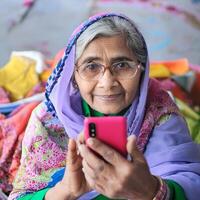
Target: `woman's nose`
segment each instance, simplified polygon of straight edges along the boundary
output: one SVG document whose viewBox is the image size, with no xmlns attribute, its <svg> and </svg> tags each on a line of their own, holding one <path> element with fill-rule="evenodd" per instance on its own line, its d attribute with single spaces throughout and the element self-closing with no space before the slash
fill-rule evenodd
<svg viewBox="0 0 200 200">
<path fill-rule="evenodd" d="M 105 89 L 109 89 L 115 85 L 116 84 L 116 80 L 115 76 L 114 76 L 109 68 L 106 68 L 104 72 L 100 78 L 99 77 L 99 82 L 100 86 L 104 87 Z"/>
</svg>

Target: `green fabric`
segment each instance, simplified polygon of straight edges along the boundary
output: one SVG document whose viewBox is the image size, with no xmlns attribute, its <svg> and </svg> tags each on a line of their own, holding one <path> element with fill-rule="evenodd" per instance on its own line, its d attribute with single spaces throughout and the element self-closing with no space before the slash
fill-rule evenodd
<svg viewBox="0 0 200 200">
<path fill-rule="evenodd" d="M 185 195 L 184 191 L 180 185 L 174 181 L 170 180 L 165 180 L 165 181 L 168 186 L 170 190 L 170 200 L 187 200 L 186 196 Z M 100 195 L 95 198 L 92 200 L 108 200 L 110 199 L 102 195 Z"/>
<path fill-rule="evenodd" d="M 92 200 L 112 200 L 103 195 L 99 195 Z"/>
<path fill-rule="evenodd" d="M 96 116 L 104 116 L 104 114 L 90 108 L 90 107 L 86 102 L 85 100 L 82 100 L 82 106 L 83 112 L 85 117 Z"/>
<path fill-rule="evenodd" d="M 99 195 L 92 200 L 114 200 L 116 199 L 112 199 L 105 197 L 107 196 L 101 195 Z M 121 199 L 121 200 L 125 200 L 123 199 Z M 119 200 L 120 200 L 120 199 L 119 199 Z"/>
<path fill-rule="evenodd" d="M 20 200 L 43 200 L 47 192 L 50 188 L 45 188 L 47 189 L 40 190 L 36 192 L 30 194 L 26 194 L 26 195 L 19 198 L 17 199 Z"/>
<path fill-rule="evenodd" d="M 187 198 L 186 197 L 183 189 L 179 184 L 172 180 L 165 180 L 165 181 L 167 184 L 170 190 L 170 200 L 187 200 Z"/>
<path fill-rule="evenodd" d="M 82 106 L 83 112 L 85 117 L 95 116 L 97 117 L 102 116 L 106 116 L 108 115 L 106 115 L 91 108 L 83 98 L 82 102 Z M 119 116 L 123 116 L 129 108 L 130 106 L 127 108 L 126 108 L 118 113 L 116 114 L 109 114 L 108 116 Z"/>
<path fill-rule="evenodd" d="M 200 144 L 200 113 L 198 113 L 191 109 L 187 104 L 180 100 L 181 99 L 176 98 L 175 101 L 176 99 L 176 104 L 177 104 L 181 112 L 186 120 L 190 133 L 192 138 L 195 142 Z"/>
</svg>

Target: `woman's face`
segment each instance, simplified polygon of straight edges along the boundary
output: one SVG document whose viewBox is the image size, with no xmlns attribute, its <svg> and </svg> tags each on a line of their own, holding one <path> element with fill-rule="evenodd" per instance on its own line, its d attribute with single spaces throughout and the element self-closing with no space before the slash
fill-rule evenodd
<svg viewBox="0 0 200 200">
<path fill-rule="evenodd" d="M 91 108 L 105 114 L 113 114 L 118 113 L 127 107 L 131 104 L 136 95 L 137 90 L 139 86 L 139 82 L 141 73 L 140 68 L 134 77 L 130 79 L 118 79 L 112 75 L 112 74 L 109 70 L 105 70 L 105 72 L 102 77 L 97 80 L 83 80 L 79 75 L 77 71 L 75 71 L 75 80 L 78 86 L 78 88 L 83 99 L 89 104 Z M 100 37 L 91 41 L 78 60 L 76 65 L 79 66 L 86 62 L 92 62 L 99 63 L 107 67 L 106 68 L 110 68 L 110 65 L 117 61 L 124 60 L 131 60 L 137 62 L 133 53 L 127 46 L 125 40 L 120 36 L 114 36 L 112 37 Z"/>
</svg>

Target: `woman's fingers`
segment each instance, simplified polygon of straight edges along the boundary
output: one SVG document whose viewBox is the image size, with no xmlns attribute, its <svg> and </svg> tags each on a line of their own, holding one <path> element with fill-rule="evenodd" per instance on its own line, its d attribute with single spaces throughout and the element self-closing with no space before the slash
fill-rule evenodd
<svg viewBox="0 0 200 200">
<path fill-rule="evenodd" d="M 139 151 L 137 147 L 136 142 L 137 139 L 135 135 L 132 135 L 128 137 L 127 147 L 127 151 L 132 158 L 132 161 L 135 162 L 139 161 L 139 162 L 143 161 L 141 162 L 145 162 L 145 159 L 143 154 Z"/>
<path fill-rule="evenodd" d="M 67 158 L 67 164 L 68 166 L 72 164 L 73 164 L 74 161 L 76 157 L 75 153 L 76 155 L 75 151 L 76 153 L 76 143 L 73 139 L 69 139 L 68 147 Z"/>
<path fill-rule="evenodd" d="M 102 142 L 98 140 L 93 138 L 89 138 L 86 142 L 90 148 L 103 158 L 103 159 L 112 165 L 116 165 L 122 162 L 126 161 L 127 160 L 123 158 L 123 156 L 111 147 L 110 147 Z"/>
<path fill-rule="evenodd" d="M 95 180 L 97 176 L 97 172 L 96 174 L 95 172 L 91 167 L 91 165 L 90 167 L 86 160 L 83 160 L 82 163 L 83 168 L 82 169 L 84 173 L 87 177 L 89 177 L 93 180 Z"/>
<path fill-rule="evenodd" d="M 69 139 L 68 147 L 68 151 L 72 152 L 76 150 L 76 143 L 74 139 Z"/>
<path fill-rule="evenodd" d="M 79 157 L 77 154 L 77 146 L 75 140 L 71 139 L 69 139 L 68 148 L 67 157 L 66 162 L 68 170 L 73 171 L 79 170 L 81 165 L 80 155 Z"/>
<path fill-rule="evenodd" d="M 84 132 L 82 132 L 84 131 L 80 132 L 79 136 L 78 134 L 77 142 L 81 144 L 84 144 L 85 142 L 84 136 Z"/>
<path fill-rule="evenodd" d="M 103 189 L 105 185 L 105 182 L 109 182 L 107 180 L 108 176 L 105 176 L 105 173 L 104 176 L 99 172 L 94 170 L 94 169 L 91 168 L 87 162 L 88 161 L 83 160 L 82 165 L 83 165 L 83 169 L 82 170 L 84 173 L 86 179 L 90 186 L 91 187 L 96 190 L 98 190 L 98 192 L 103 191 L 104 191 Z M 104 180 L 103 182 L 101 181 Z"/>
<path fill-rule="evenodd" d="M 100 167 L 99 166 L 103 165 L 103 160 L 98 157 L 95 153 L 96 152 L 94 152 L 84 144 L 80 144 L 78 148 L 79 148 L 80 153 L 82 157 L 88 164 L 92 169 L 96 169 Z"/>
</svg>

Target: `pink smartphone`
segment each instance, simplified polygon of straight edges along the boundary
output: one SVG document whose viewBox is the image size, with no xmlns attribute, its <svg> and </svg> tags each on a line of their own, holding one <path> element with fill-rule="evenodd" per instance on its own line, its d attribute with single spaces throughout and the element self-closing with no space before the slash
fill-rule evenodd
<svg viewBox="0 0 200 200">
<path fill-rule="evenodd" d="M 126 157 L 127 155 L 126 145 L 127 141 L 127 133 L 126 135 L 127 129 L 127 125 L 126 118 L 121 116 L 106 116 L 104 117 L 89 117 L 85 118 L 84 123 L 84 136 L 86 140 L 90 137 L 96 138 L 100 140 L 104 143 L 110 146 L 116 150 L 122 155 Z"/>
</svg>

